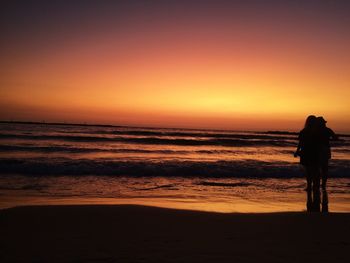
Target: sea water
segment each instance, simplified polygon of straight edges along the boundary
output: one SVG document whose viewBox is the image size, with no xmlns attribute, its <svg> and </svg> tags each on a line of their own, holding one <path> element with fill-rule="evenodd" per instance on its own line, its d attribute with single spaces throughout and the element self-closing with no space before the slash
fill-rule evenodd
<svg viewBox="0 0 350 263">
<path fill-rule="evenodd" d="M 305 209 L 306 198 L 304 173 L 298 159 L 293 157 L 297 142 L 297 134 L 290 132 L 268 131 L 228 131 L 146 128 L 84 125 L 65 125 L 0 123 L 0 208 L 22 205 L 71 204 L 136 204 L 175 208 L 225 212 L 253 212 L 300 211 Z M 332 159 L 330 163 L 329 180 L 327 191 L 330 211 L 339 212 L 350 212 L 350 136 L 345 134 L 338 141 L 332 142 Z"/>
</svg>

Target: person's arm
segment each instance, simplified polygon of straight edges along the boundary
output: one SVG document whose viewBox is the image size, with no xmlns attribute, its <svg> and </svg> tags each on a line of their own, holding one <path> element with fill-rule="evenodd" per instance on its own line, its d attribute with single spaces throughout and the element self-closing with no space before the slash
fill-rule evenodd
<svg viewBox="0 0 350 263">
<path fill-rule="evenodd" d="M 294 153 L 294 157 L 296 157 L 300 156 L 301 144 L 301 134 L 299 134 L 298 139 L 298 143 L 296 151 Z"/>
<path fill-rule="evenodd" d="M 296 151 L 294 153 L 294 157 L 298 157 L 300 154 L 300 152 L 301 146 L 299 141 Z"/>
</svg>

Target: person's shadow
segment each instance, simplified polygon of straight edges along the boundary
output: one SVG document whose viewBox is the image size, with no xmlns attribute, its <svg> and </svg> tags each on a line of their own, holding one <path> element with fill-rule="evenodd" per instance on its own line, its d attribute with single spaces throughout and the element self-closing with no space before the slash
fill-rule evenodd
<svg viewBox="0 0 350 263">
<path fill-rule="evenodd" d="M 320 212 L 327 213 L 329 212 L 328 205 L 328 195 L 327 190 L 322 190 L 322 195 L 320 191 L 313 191 L 310 189 L 308 189 L 307 192 L 307 200 L 306 204 L 307 212 Z"/>
</svg>

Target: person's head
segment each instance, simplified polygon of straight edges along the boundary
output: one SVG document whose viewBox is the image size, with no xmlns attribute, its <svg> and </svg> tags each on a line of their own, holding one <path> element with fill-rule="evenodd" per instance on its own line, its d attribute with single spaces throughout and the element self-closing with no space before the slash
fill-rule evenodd
<svg viewBox="0 0 350 263">
<path fill-rule="evenodd" d="M 326 123 L 327 121 L 321 116 L 319 117 L 317 117 L 317 123 L 319 126 L 320 127 L 326 127 Z"/>
<path fill-rule="evenodd" d="M 304 128 L 308 129 L 312 129 L 315 128 L 316 124 L 317 126 L 317 120 L 316 116 L 312 115 L 309 115 L 306 120 L 305 123 L 305 124 Z"/>
</svg>

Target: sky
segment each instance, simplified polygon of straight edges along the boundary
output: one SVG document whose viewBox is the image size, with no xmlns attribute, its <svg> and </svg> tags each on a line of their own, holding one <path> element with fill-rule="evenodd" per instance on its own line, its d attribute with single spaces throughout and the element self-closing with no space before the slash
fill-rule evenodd
<svg viewBox="0 0 350 263">
<path fill-rule="evenodd" d="M 257 0 L 235 1 L 166 1 L 103 1 L 13 1 L 4 1 L 0 13 L 0 120 L 91 123 L 142 126 L 249 130 L 298 130 L 302 128 L 305 118 L 311 114 L 324 116 L 330 127 L 338 131 L 350 132 L 350 1 L 282 1 L 261 1 Z"/>
</svg>

